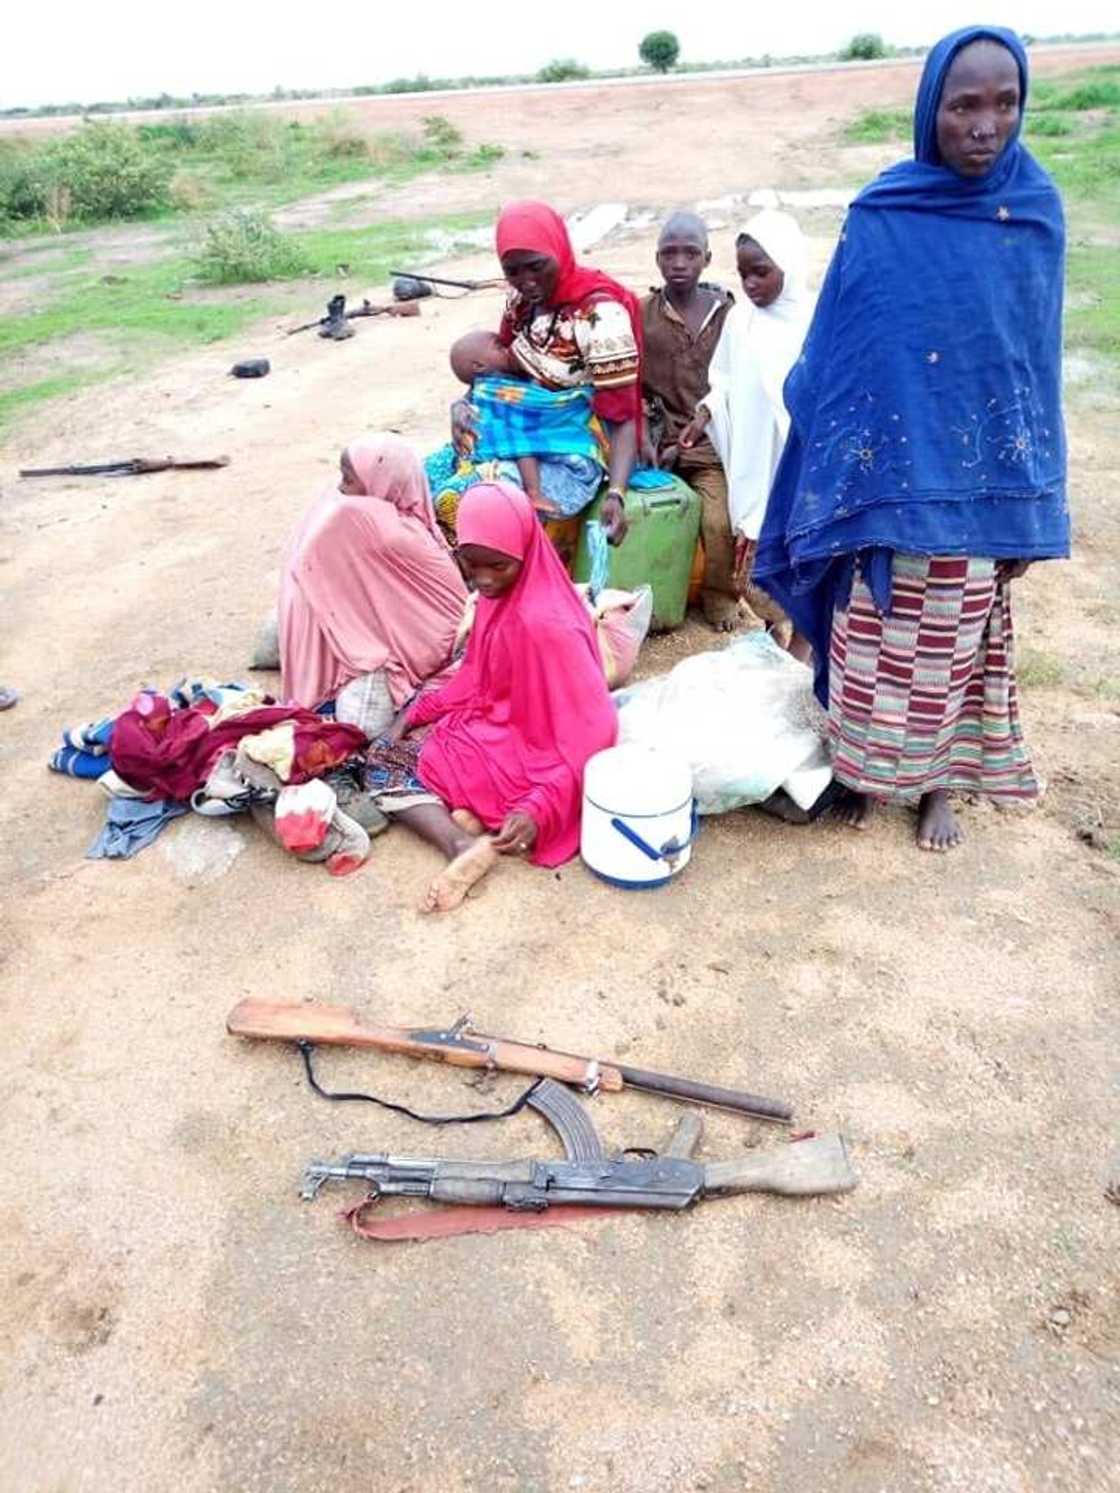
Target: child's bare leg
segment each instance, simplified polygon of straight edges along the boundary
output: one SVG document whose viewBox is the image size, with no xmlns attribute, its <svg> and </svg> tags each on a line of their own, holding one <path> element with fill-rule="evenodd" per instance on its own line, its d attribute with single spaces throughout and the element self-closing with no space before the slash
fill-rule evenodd
<svg viewBox="0 0 1120 1493">
<path fill-rule="evenodd" d="M 490 870 L 497 858 L 491 839 L 485 835 L 477 838 L 461 827 L 442 804 L 423 804 L 401 811 L 394 817 L 444 854 L 449 863 L 445 870 L 431 882 L 421 903 L 420 910 L 426 912 L 449 911 L 463 901 L 471 887 Z"/>
<path fill-rule="evenodd" d="M 539 462 L 534 456 L 518 458 L 516 463 L 526 495 L 536 510 L 547 515 L 558 515 L 560 511 L 542 495 Z"/>
<path fill-rule="evenodd" d="M 483 834 L 485 828 L 481 821 L 469 809 L 463 808 L 451 809 L 450 816 L 454 824 L 471 836 L 476 837 Z"/>
</svg>

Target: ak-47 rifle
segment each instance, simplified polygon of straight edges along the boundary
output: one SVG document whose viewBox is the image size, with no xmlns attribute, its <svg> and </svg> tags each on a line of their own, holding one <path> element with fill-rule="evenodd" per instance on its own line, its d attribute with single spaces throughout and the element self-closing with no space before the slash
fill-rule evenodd
<svg viewBox="0 0 1120 1493">
<path fill-rule="evenodd" d="M 294 335 L 316 327 L 323 329 L 321 335 L 331 335 L 327 329 L 334 328 L 354 319 L 384 315 L 395 317 L 413 317 L 421 314 L 420 307 L 410 302 L 402 304 L 392 303 L 381 305 L 373 303 L 364 298 L 360 306 L 350 310 L 345 310 L 345 296 L 338 294 L 330 299 L 326 315 L 315 320 L 288 330 L 286 336 Z M 347 331 L 346 336 L 352 335 Z"/>
<path fill-rule="evenodd" d="M 436 1060 L 459 1066 L 500 1070 L 555 1079 L 593 1093 L 600 1089 L 615 1092 L 627 1087 L 740 1112 L 757 1118 L 790 1123 L 793 1109 L 780 1101 L 610 1061 L 583 1057 L 477 1033 L 466 1015 L 447 1028 L 407 1028 L 363 1023 L 352 1008 L 313 1001 L 297 1003 L 272 1002 L 249 998 L 240 1002 L 227 1016 L 227 1031 L 232 1035 L 297 1043 L 348 1045 Z"/>
<path fill-rule="evenodd" d="M 227 455 L 215 458 L 183 461 L 171 457 L 161 458 L 135 458 L 99 464 L 85 465 L 72 465 L 39 469 L 20 469 L 19 476 L 26 478 L 60 476 L 97 475 L 128 476 L 171 470 L 209 470 L 221 468 L 229 464 L 230 459 Z"/>
<path fill-rule="evenodd" d="M 562 1086 L 544 1079 L 527 1100 L 554 1126 L 564 1145 L 566 1159 L 494 1161 L 459 1160 L 374 1153 L 349 1154 L 336 1162 L 311 1161 L 304 1170 L 300 1196 L 311 1201 L 326 1181 L 360 1179 L 370 1188 L 366 1203 L 395 1195 L 417 1196 L 448 1204 L 537 1213 L 553 1207 L 580 1206 L 682 1210 L 701 1200 L 760 1190 L 793 1197 L 843 1193 L 858 1185 L 843 1138 L 838 1133 L 808 1137 L 777 1148 L 726 1161 L 703 1164 L 690 1159 L 703 1131 L 702 1117 L 691 1111 L 683 1115 L 665 1149 L 657 1153 L 629 1151 L 617 1157 L 608 1156 L 582 1105 Z M 352 1216 L 357 1231 L 371 1237 L 402 1237 L 365 1229 L 359 1222 L 365 1203 Z M 403 1237 L 427 1237 L 421 1231 Z"/>
</svg>

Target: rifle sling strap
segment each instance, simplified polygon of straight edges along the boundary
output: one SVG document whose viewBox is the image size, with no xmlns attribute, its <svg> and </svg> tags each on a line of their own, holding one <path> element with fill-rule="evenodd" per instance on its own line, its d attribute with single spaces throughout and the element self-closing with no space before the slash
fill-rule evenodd
<svg viewBox="0 0 1120 1493">
<path fill-rule="evenodd" d="M 423 1208 L 374 1221 L 367 1221 L 366 1210 L 378 1199 L 368 1195 L 356 1206 L 339 1214 L 340 1218 L 349 1223 L 357 1236 L 376 1242 L 419 1242 L 466 1235 L 489 1234 L 510 1229 L 565 1228 L 611 1214 L 633 1211 L 618 1207 L 599 1207 L 588 1205 L 565 1205 L 538 1211 L 516 1210 L 495 1206 L 436 1208 Z"/>
<path fill-rule="evenodd" d="M 466 1124 L 494 1121 L 514 1116 L 524 1108 L 545 1079 L 538 1078 L 507 1108 L 497 1111 L 487 1111 L 464 1114 L 432 1115 L 419 1113 L 404 1105 L 363 1092 L 331 1092 L 323 1088 L 318 1081 L 313 1067 L 312 1056 L 315 1044 L 301 1038 L 296 1042 L 304 1064 L 308 1085 L 320 1097 L 335 1102 L 368 1102 L 416 1121 L 431 1125 Z"/>
</svg>

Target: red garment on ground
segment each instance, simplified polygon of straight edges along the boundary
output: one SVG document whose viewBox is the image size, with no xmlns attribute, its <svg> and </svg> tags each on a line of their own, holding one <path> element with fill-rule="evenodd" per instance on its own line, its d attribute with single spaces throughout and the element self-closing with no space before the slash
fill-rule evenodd
<svg viewBox="0 0 1120 1493">
<path fill-rule="evenodd" d="M 639 375 L 633 387 L 599 391 L 595 397 L 594 411 L 606 420 L 621 423 L 633 418 L 641 428 L 641 386 L 644 355 L 644 324 L 640 300 L 619 282 L 601 270 L 577 264 L 566 223 L 555 210 L 543 202 L 527 200 L 510 203 L 501 211 L 496 228 L 496 246 L 499 259 L 509 251 L 522 250 L 550 256 L 559 264 L 560 274 L 550 307 L 580 306 L 598 299 L 612 299 L 623 305 L 628 313 L 639 355 Z M 507 312 L 503 317 L 498 336 L 503 343 L 510 346 L 518 330 Z"/>
<path fill-rule="evenodd" d="M 507 482 L 472 486 L 461 500 L 457 518 L 459 545 L 478 544 L 524 561 L 514 588 L 498 599 L 481 597 L 462 668 L 449 684 L 415 702 L 407 717 L 413 727 L 435 722 L 419 754 L 418 777 L 451 808 L 469 808 L 489 830 L 497 830 L 511 812 L 525 812 L 539 828 L 531 859 L 535 864 L 552 867 L 571 859 L 579 848 L 583 768 L 592 754 L 615 744 L 618 718 L 606 686 L 592 623 L 561 561 L 524 494 Z"/>
<path fill-rule="evenodd" d="M 254 735 L 288 721 L 295 722 L 295 747 L 289 783 L 299 783 L 321 775 L 364 748 L 367 739 L 357 727 L 341 724 L 304 709 L 288 706 L 261 707 L 212 726 L 207 713 L 195 707 L 173 710 L 164 696 L 151 696 L 154 708 L 146 715 L 135 709 L 126 710 L 115 722 L 110 753 L 112 766 L 130 785 L 150 795 L 183 801 L 204 784 L 220 752 L 237 746 L 243 737 Z"/>
</svg>

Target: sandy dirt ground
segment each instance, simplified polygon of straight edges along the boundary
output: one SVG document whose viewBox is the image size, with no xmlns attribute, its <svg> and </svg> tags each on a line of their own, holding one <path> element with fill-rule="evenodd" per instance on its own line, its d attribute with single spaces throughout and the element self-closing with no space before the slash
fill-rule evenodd
<svg viewBox="0 0 1120 1493">
<path fill-rule="evenodd" d="M 647 897 L 609 890 L 575 863 L 554 874 L 507 864 L 454 916 L 432 923 L 414 910 L 434 854 L 395 830 L 349 880 L 290 862 L 245 823 L 183 820 L 131 863 L 84 861 L 104 808 L 98 789 L 44 771 L 60 727 L 123 705 L 137 686 L 196 672 L 241 677 L 257 622 L 271 604 L 284 538 L 352 433 L 392 427 L 426 448 L 442 437 L 450 395 L 444 352 L 458 331 L 497 317 L 497 295 L 426 304 L 420 321 L 364 325 L 350 343 L 284 342 L 276 326 L 55 405 L 18 427 L 4 455 L 0 574 L 4 625 L 0 672 L 25 698 L 0 720 L 5 1061 L 0 1219 L 0 1488 L 41 1493 L 317 1493 L 349 1486 L 405 1493 L 710 1490 L 815 1493 L 1033 1493 L 1120 1488 L 1120 1210 L 1104 1193 L 1117 1153 L 1118 862 L 1101 847 L 1120 836 L 1120 661 L 1115 564 L 1120 533 L 1120 454 L 1113 405 L 1085 400 L 1070 408 L 1076 557 L 1018 583 L 1020 646 L 1047 665 L 1024 690 L 1026 726 L 1051 792 L 1027 817 L 963 804 L 966 845 L 946 859 L 917 853 L 912 815 L 889 811 L 862 837 L 833 824 L 788 829 L 749 811 L 709 822 L 680 881 Z M 387 1248 L 361 1242 L 337 1220 L 342 1193 L 301 1204 L 296 1180 L 306 1158 L 356 1149 L 508 1156 L 555 1150 L 538 1118 L 439 1133 L 357 1106 L 330 1106 L 307 1092 L 295 1053 L 227 1038 L 224 1015 L 244 995 L 343 1000 L 382 1020 L 434 1024 L 470 1009 L 483 1028 L 789 1097 L 802 1124 L 846 1132 L 862 1184 L 842 1200 L 735 1199 L 677 1217 L 611 1217 L 569 1229 Z M 836 121 L 870 102 L 903 103 L 913 68 L 867 75 L 525 98 L 440 103 L 471 137 L 518 141 L 540 159 L 510 158 L 484 186 L 480 205 L 529 189 L 571 208 L 613 196 L 657 209 L 767 185 L 819 185 L 876 163 L 835 150 Z M 322 1058 L 323 1079 L 434 1109 L 493 1106 L 519 1090 L 508 1077 L 483 1096 L 451 1070 L 338 1051 Z M 224 473 L 33 485 L 13 479 L 18 464 L 163 450 L 232 455 Z M 672 1106 L 630 1094 L 593 1102 L 609 1144 L 658 1144 L 672 1127 Z M 710 1157 L 781 1139 L 761 1126 L 713 1114 L 704 1145 Z M 607 247 L 600 262 L 645 284 L 653 236 L 648 231 Z M 647 648 L 647 672 L 714 640 L 696 622 Z M 401 188 L 396 206 L 450 211 L 471 181 Z M 236 384 L 224 375 L 235 354 L 273 357 L 271 378 Z M 836 220 L 809 220 L 821 265 Z M 721 230 L 715 259 L 728 272 L 730 236 Z"/>
</svg>

